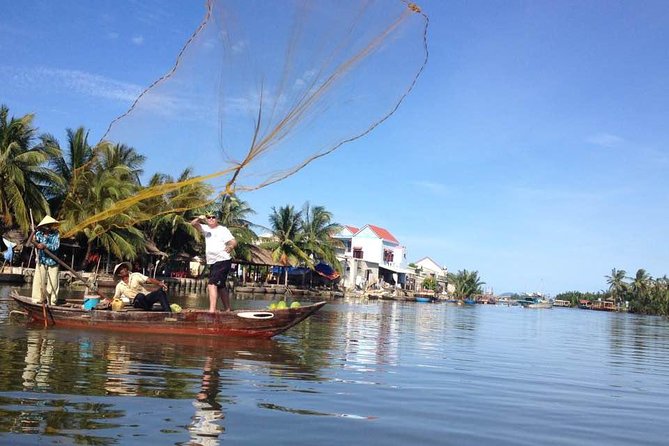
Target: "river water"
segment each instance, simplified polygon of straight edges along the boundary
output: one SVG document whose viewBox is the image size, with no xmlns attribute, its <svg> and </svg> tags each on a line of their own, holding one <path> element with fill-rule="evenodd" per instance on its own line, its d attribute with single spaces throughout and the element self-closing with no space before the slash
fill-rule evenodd
<svg viewBox="0 0 669 446">
<path fill-rule="evenodd" d="M 78 331 L 30 325 L 10 314 L 13 304 L 7 299 L 9 288 L 0 286 L 0 444 L 183 445 L 259 444 L 322 445 L 666 445 L 669 415 L 669 322 L 662 318 L 571 309 L 532 310 L 515 307 L 481 305 L 460 307 L 439 304 L 334 300 L 313 317 L 273 340 L 211 339 L 192 337 L 140 336 L 98 331 Z M 234 301 L 234 306 L 259 308 L 268 304 L 265 296 Z M 181 304 L 206 307 L 206 297 L 177 296 Z"/>
</svg>

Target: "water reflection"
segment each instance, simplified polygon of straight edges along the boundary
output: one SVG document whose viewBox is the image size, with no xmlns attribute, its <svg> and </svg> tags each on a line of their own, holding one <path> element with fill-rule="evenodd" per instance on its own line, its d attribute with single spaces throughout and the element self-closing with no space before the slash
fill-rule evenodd
<svg viewBox="0 0 669 446">
<path fill-rule="evenodd" d="M 201 390 L 197 395 L 193 405 L 195 409 L 195 413 L 189 426 L 188 429 L 191 434 L 191 441 L 195 444 L 206 446 L 215 446 L 219 444 L 219 437 L 224 431 L 221 421 L 223 420 L 224 415 L 221 404 L 217 401 L 220 389 L 220 379 L 219 366 L 216 360 L 211 356 L 206 358 L 202 377 Z"/>
<path fill-rule="evenodd" d="M 54 339 L 45 338 L 38 332 L 29 332 L 26 341 L 25 367 L 22 376 L 24 390 L 45 391 L 49 391 L 49 377 L 54 356 Z"/>
<path fill-rule="evenodd" d="M 11 444 L 46 442 L 68 444 L 175 444 L 179 445 L 264 444 L 270 442 L 329 444 L 366 444 L 370 435 L 383 445 L 424 444 L 515 444 L 614 445 L 667 443 L 663 427 L 668 416 L 669 324 L 665 319 L 564 309 L 532 311 L 514 307 L 482 306 L 465 307 L 397 302 L 335 301 L 309 319 L 272 341 L 261 340 L 150 336 L 27 326 L 23 323 L 0 323 L 0 442 Z M 238 306 L 266 306 L 263 298 L 238 302 Z M 557 429 L 564 420 L 587 420 Z M 546 422 L 528 423 L 528 417 Z"/>
</svg>

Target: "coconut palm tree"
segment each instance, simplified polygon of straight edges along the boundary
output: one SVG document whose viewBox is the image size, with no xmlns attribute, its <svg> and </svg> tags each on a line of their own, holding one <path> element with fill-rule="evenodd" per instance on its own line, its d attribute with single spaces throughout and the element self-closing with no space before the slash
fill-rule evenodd
<svg viewBox="0 0 669 446">
<path fill-rule="evenodd" d="M 60 156 L 50 159 L 50 167 L 57 173 L 61 180 L 60 182 L 47 185 L 47 194 L 51 208 L 55 214 L 59 214 L 63 203 L 69 194 L 76 193 L 78 179 L 88 170 L 92 168 L 91 163 L 94 154 L 93 149 L 88 142 L 88 132 L 83 126 L 75 130 L 67 129 L 67 136 L 68 142 L 66 148 L 63 150 L 56 138 L 48 134 L 42 136 L 42 144 L 47 147 L 53 148 L 59 150 Z"/>
<path fill-rule="evenodd" d="M 634 299 L 640 302 L 646 303 L 650 300 L 649 291 L 649 287 L 652 282 L 652 277 L 647 273 L 645 269 L 638 269 L 635 276 L 632 281 L 630 285 L 630 290 Z"/>
<path fill-rule="evenodd" d="M 605 276 L 609 285 L 609 291 L 616 304 L 621 301 L 624 295 L 627 290 L 627 283 L 625 282 L 626 274 L 626 270 L 617 270 L 613 268 L 610 276 Z"/>
<path fill-rule="evenodd" d="M 148 219 L 139 204 L 125 208 L 109 216 L 102 214 L 120 201 L 135 196 L 140 188 L 135 173 L 136 166 L 130 167 L 124 164 L 125 158 L 135 150 L 126 147 L 103 142 L 91 148 L 86 141 L 86 135 L 82 128 L 75 132 L 70 132 L 70 155 L 68 160 L 61 160 L 60 165 L 65 173 L 69 175 L 70 180 L 67 192 L 62 200 L 59 215 L 62 221 L 61 225 L 64 232 L 74 227 L 79 223 L 93 218 L 92 222 L 77 235 L 78 239 L 87 245 L 85 260 L 94 249 L 100 248 L 122 259 L 133 259 L 144 250 L 145 239 L 141 231 L 136 227 L 137 223 Z"/>
<path fill-rule="evenodd" d="M 203 204 L 207 202 L 214 189 L 203 183 L 199 182 L 192 185 L 184 186 L 161 196 L 148 199 L 141 204 L 145 213 L 153 216 L 144 227 L 148 237 L 152 240 L 163 250 L 169 254 L 174 254 L 182 252 L 187 252 L 193 254 L 197 251 L 197 242 L 200 233 L 189 223 L 199 212 L 192 210 L 193 204 Z M 153 175 L 146 188 L 151 188 L 175 182 L 174 177 L 159 173 Z M 183 182 L 193 177 L 192 168 L 185 168 L 176 181 Z"/>
<path fill-rule="evenodd" d="M 331 212 L 327 211 L 323 206 L 310 206 L 309 202 L 305 202 L 301 213 L 302 215 L 301 229 L 302 235 L 302 250 L 315 260 L 321 260 L 331 265 L 341 273 L 341 264 L 337 259 L 335 249 L 343 246 L 343 241 L 333 238 L 333 234 L 338 233 L 341 229 L 341 225 L 332 221 L 333 217 Z"/>
<path fill-rule="evenodd" d="M 59 181 L 57 175 L 47 167 L 47 163 L 51 158 L 59 156 L 59 152 L 55 148 L 39 144 L 33 145 L 36 135 L 36 129 L 32 126 L 33 114 L 28 114 L 18 118 L 8 118 L 9 110 L 4 104 L 0 109 L 0 223 L 4 227 L 17 226 L 26 232 L 30 225 L 30 210 L 34 210 L 35 218 L 40 218 L 50 211 L 44 192 L 44 185 Z"/>
<path fill-rule="evenodd" d="M 272 259 L 285 266 L 292 265 L 296 265 L 303 262 L 311 266 L 311 261 L 308 254 L 301 249 L 302 236 L 301 229 L 301 222 L 302 214 L 291 205 L 277 208 L 272 207 L 272 213 L 269 218 L 270 222 L 270 227 L 273 234 L 273 240 L 263 243 L 262 247 L 272 250 Z M 285 280 L 287 285 L 287 269 Z"/>
<path fill-rule="evenodd" d="M 449 283 L 453 284 L 455 288 L 455 297 L 459 299 L 464 299 L 474 295 L 482 293 L 482 287 L 485 283 L 478 277 L 478 271 L 469 271 L 465 270 L 458 271 L 457 274 L 452 273 L 448 273 L 448 279 Z"/>
</svg>

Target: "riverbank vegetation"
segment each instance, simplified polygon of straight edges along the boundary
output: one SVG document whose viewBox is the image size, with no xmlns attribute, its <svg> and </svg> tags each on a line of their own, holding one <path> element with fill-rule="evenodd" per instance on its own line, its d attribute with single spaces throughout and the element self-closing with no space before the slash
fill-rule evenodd
<svg viewBox="0 0 669 446">
<path fill-rule="evenodd" d="M 559 294 L 554 298 L 571 301 L 572 305 L 577 305 L 580 300 L 597 301 L 611 300 L 617 305 L 627 307 L 629 311 L 634 313 L 669 316 L 669 279 L 666 274 L 660 278 L 654 278 L 644 269 L 638 269 L 634 276 L 627 276 L 627 271 L 613 268 L 610 275 L 605 276 L 608 286 L 608 290 L 595 293 L 583 293 L 572 291 Z"/>
</svg>

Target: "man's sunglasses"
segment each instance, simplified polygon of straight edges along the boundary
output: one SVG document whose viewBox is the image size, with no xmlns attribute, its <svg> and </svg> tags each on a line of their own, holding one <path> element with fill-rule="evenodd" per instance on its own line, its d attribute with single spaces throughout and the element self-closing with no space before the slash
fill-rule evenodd
<svg viewBox="0 0 669 446">
<path fill-rule="evenodd" d="M 212 215 L 206 215 L 207 220 L 208 219 L 212 219 L 217 217 L 213 215 Z"/>
</svg>

